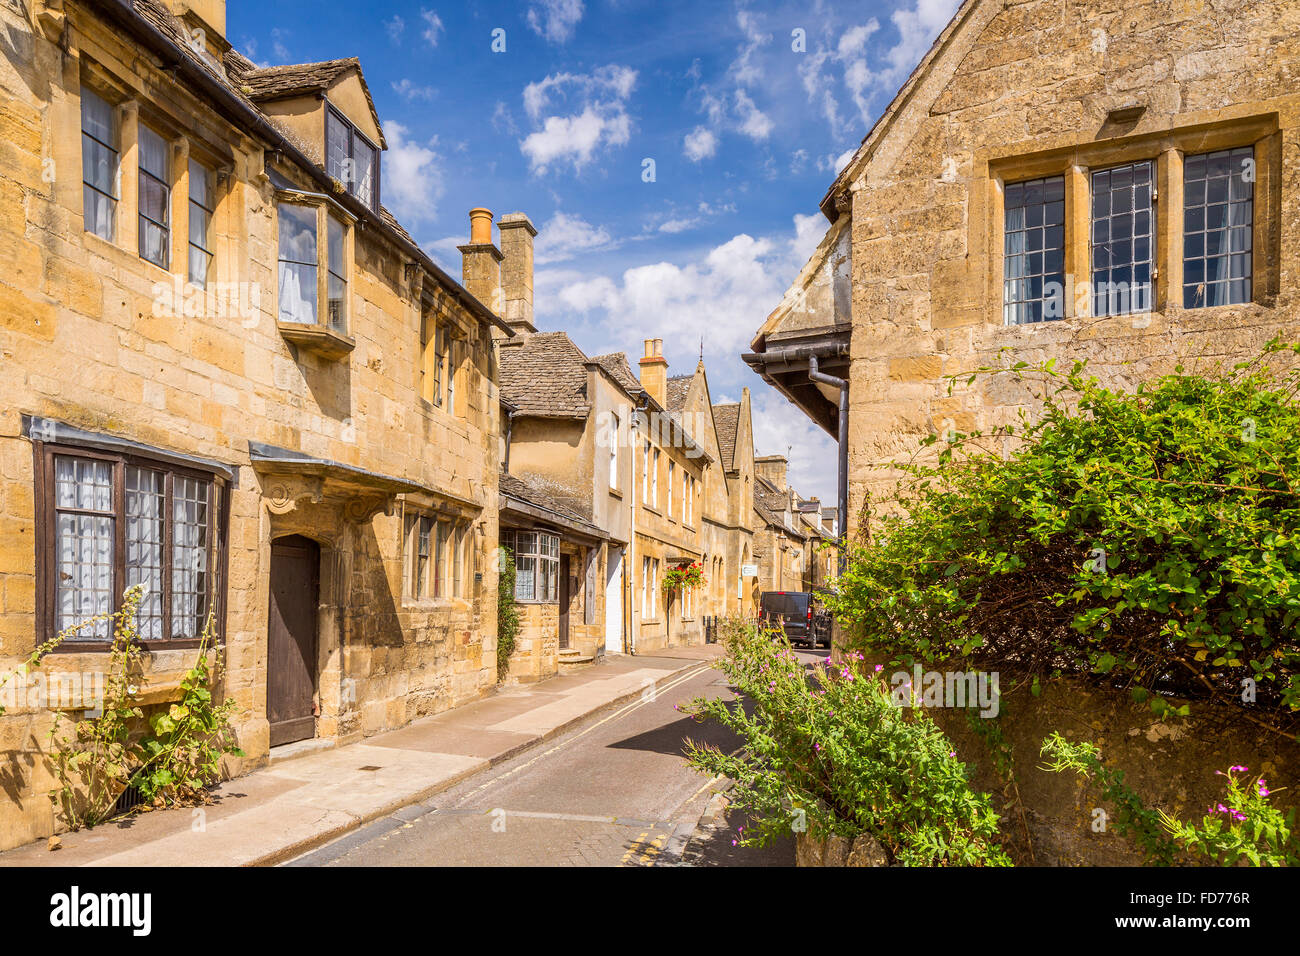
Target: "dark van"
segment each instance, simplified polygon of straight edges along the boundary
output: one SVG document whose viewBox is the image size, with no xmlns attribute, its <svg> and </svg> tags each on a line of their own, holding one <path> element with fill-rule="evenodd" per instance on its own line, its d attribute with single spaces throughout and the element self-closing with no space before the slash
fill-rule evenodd
<svg viewBox="0 0 1300 956">
<path fill-rule="evenodd" d="M 808 592 L 770 591 L 760 594 L 760 617 L 764 622 L 781 625 L 788 640 L 792 643 L 801 643 L 813 647 L 819 644 L 830 647 L 830 631 L 812 593 Z"/>
</svg>

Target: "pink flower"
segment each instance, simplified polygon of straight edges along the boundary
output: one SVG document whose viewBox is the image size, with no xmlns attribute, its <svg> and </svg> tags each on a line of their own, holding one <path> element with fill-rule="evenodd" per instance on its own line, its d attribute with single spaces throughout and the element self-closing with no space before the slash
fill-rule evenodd
<svg viewBox="0 0 1300 956">
<path fill-rule="evenodd" d="M 1229 772 L 1246 772 L 1249 768 L 1245 766 L 1239 765 L 1234 765 L 1229 768 Z"/>
</svg>

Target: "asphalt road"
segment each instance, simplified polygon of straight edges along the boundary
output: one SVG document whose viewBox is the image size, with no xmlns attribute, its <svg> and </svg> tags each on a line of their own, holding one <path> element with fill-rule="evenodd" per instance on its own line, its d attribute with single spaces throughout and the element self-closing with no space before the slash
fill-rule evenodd
<svg viewBox="0 0 1300 956">
<path fill-rule="evenodd" d="M 718 784 L 690 769 L 681 752 L 687 738 L 733 750 L 740 742 L 715 724 L 696 722 L 676 710 L 698 696 L 734 698 L 721 673 L 708 667 L 686 673 L 653 696 L 596 716 L 561 737 L 542 744 L 419 805 L 411 806 L 285 865 L 296 866 L 366 866 L 511 865 L 616 866 L 679 865 L 710 866 L 793 865 L 794 853 L 791 840 L 761 850 L 730 846 L 738 819 L 697 831 L 697 824 Z M 810 662 L 826 657 L 826 652 L 798 652 Z"/>
</svg>

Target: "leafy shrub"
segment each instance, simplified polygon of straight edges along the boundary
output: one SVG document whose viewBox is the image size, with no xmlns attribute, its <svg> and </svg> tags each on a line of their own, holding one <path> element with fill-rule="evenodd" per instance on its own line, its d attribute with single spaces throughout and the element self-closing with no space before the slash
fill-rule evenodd
<svg viewBox="0 0 1300 956">
<path fill-rule="evenodd" d="M 515 648 L 520 626 L 518 610 L 515 599 L 516 569 L 513 553 L 510 549 L 503 546 L 498 548 L 499 566 L 497 612 L 497 662 L 498 680 L 504 679 L 509 672 L 509 660 Z"/>
<path fill-rule="evenodd" d="M 737 701 L 696 699 L 691 710 L 698 719 L 711 718 L 739 734 L 745 746 L 734 754 L 689 742 L 686 755 L 697 770 L 734 779 L 733 805 L 749 815 L 755 826 L 739 835 L 739 845 L 764 845 L 781 835 L 806 830 L 812 838 L 875 836 L 893 861 L 910 866 L 961 865 L 1010 865 L 996 841 L 998 819 L 984 794 L 973 792 L 948 740 L 922 711 L 894 706 L 881 679 L 859 672 L 860 657 L 846 666 L 821 668 L 812 681 L 784 637 L 734 622 L 723 626 L 726 656 L 717 663 L 741 695 Z"/>
<path fill-rule="evenodd" d="M 904 662 L 949 660 L 1036 680 L 1068 673 L 1130 690 L 1159 714 L 1169 710 L 1171 697 L 1240 704 L 1254 693 L 1266 726 L 1293 730 L 1300 705 L 1300 645 L 1294 636 L 1300 605 L 1300 411 L 1294 399 L 1300 376 L 1270 371 L 1261 358 L 1212 375 L 1186 374 L 1182 368 L 1129 394 L 1102 388 L 1078 363 L 1065 375 L 1052 365 L 981 370 L 975 374 L 1036 375 L 1045 386 L 1042 416 L 982 433 L 927 439 L 939 451 L 933 464 L 904 463 L 905 477 L 874 530 L 872 545 L 856 551 L 831 603 L 854 646 Z M 1271 344 L 1265 354 L 1300 351 Z"/>
<path fill-rule="evenodd" d="M 1123 835 L 1132 836 L 1149 861 L 1163 866 L 1176 863 L 1179 850 L 1196 860 L 1227 866 L 1245 864 L 1271 867 L 1300 865 L 1300 834 L 1295 831 L 1295 809 L 1283 812 L 1267 800 L 1273 794 L 1262 777 L 1243 777 L 1249 768 L 1237 765 L 1215 773 L 1227 779 L 1227 791 L 1223 799 L 1210 807 L 1199 822 L 1186 823 L 1161 810 L 1146 809 L 1138 795 L 1123 783 L 1123 771 L 1103 766 L 1097 746 L 1086 742 L 1073 743 L 1055 733 L 1044 741 L 1043 753 L 1053 759 L 1045 769 L 1057 772 L 1072 770 L 1084 777 L 1099 782 L 1103 789 L 1103 798 L 1116 809 L 1115 829 Z"/>
</svg>

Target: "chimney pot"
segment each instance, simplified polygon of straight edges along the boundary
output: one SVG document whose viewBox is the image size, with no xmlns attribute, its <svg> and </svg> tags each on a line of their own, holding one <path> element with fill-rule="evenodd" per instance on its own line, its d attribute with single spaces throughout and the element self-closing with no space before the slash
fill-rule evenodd
<svg viewBox="0 0 1300 956">
<path fill-rule="evenodd" d="M 470 210 L 469 214 L 471 223 L 470 244 L 492 244 L 492 228 L 493 214 L 488 208 L 478 207 Z"/>
</svg>

